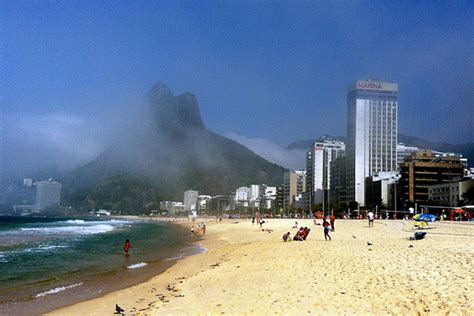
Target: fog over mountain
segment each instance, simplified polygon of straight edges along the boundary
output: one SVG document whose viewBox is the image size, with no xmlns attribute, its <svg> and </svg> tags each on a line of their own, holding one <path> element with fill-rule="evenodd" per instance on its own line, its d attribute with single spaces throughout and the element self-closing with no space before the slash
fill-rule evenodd
<svg viewBox="0 0 474 316">
<path fill-rule="evenodd" d="M 153 87 L 148 94 L 140 119 L 127 129 L 121 133 L 120 137 L 94 160 L 66 174 L 61 180 L 65 186 L 65 195 L 70 197 L 70 201 L 81 202 L 87 201 L 93 206 L 104 192 L 104 185 L 124 186 L 123 182 L 135 185 L 137 181 L 148 190 L 152 186 L 154 198 L 181 199 L 184 190 L 195 189 L 204 194 L 229 194 L 238 187 L 255 183 L 264 183 L 270 185 L 279 185 L 285 169 L 260 157 L 247 148 L 234 141 L 206 129 L 200 114 L 198 103 L 194 95 L 188 92 L 175 96 L 165 84 L 160 82 Z M 125 177 L 119 181 L 110 180 L 117 176 Z M 84 189 L 90 190 L 84 193 Z"/>
</svg>

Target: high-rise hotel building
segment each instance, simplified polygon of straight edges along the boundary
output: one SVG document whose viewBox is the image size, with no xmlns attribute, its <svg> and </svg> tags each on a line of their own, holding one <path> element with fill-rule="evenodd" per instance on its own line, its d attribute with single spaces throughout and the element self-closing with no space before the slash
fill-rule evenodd
<svg viewBox="0 0 474 316">
<path fill-rule="evenodd" d="M 357 201 L 361 206 L 365 206 L 365 178 L 381 171 L 395 171 L 397 167 L 397 140 L 398 124 L 397 113 L 398 105 L 397 96 L 399 84 L 372 80 L 359 80 L 349 86 L 347 98 L 347 135 L 346 152 L 347 174 L 346 182 L 347 186 L 347 201 Z"/>
</svg>

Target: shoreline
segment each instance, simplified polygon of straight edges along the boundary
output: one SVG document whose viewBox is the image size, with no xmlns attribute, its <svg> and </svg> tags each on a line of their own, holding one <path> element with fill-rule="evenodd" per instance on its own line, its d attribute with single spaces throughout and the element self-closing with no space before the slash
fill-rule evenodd
<svg viewBox="0 0 474 316">
<path fill-rule="evenodd" d="M 134 301 L 134 306 L 124 313 L 140 314 L 152 307 L 152 304 L 146 303 L 147 299 L 158 300 L 164 303 L 168 302 L 170 297 L 181 297 L 177 292 L 176 285 L 182 283 L 184 280 L 194 274 L 185 268 L 183 272 L 181 267 L 176 268 L 177 265 L 183 262 L 187 265 L 187 260 L 198 257 L 209 252 L 209 248 L 213 248 L 217 244 L 222 244 L 219 240 L 219 235 L 207 232 L 204 237 L 199 233 L 194 233 L 201 238 L 191 243 L 191 246 L 199 248 L 199 252 L 182 256 L 177 251 L 177 256 L 163 260 L 166 262 L 173 262 L 164 269 L 158 273 L 152 276 L 145 281 L 125 288 L 105 293 L 95 298 L 74 303 L 52 310 L 46 312 L 45 315 L 53 315 L 76 314 L 84 310 L 83 307 L 91 311 L 87 313 L 93 315 L 111 314 L 114 312 L 115 302 L 112 309 L 108 306 L 114 301 L 124 298 L 128 301 L 132 301 L 130 297 L 133 293 L 139 292 L 140 296 L 144 296 L 148 298 L 137 297 Z M 169 222 L 176 225 L 190 229 L 192 225 L 196 226 L 199 223 L 204 222 L 208 228 L 222 224 L 215 221 L 217 220 L 210 218 L 199 218 L 194 222 L 184 218 L 177 218 L 173 219 L 154 217 L 126 216 L 120 216 L 120 218 L 137 219 L 145 219 L 154 221 Z M 182 271 L 185 276 L 177 278 L 173 275 L 178 271 L 174 270 Z M 147 290 L 147 295 L 143 295 L 145 290 Z M 98 303 L 101 308 L 96 308 Z M 223 220 L 228 223 L 231 220 Z M 119 303 L 120 306 L 124 305 Z"/>
<path fill-rule="evenodd" d="M 162 259 L 149 260 L 137 262 L 133 255 L 129 263 L 124 259 L 124 266 L 117 270 L 116 269 L 95 274 L 83 275 L 72 278 L 60 278 L 56 283 L 37 292 L 33 291 L 31 297 L 19 297 L 15 299 L 3 302 L 0 306 L 0 314 L 23 314 L 34 315 L 46 313 L 75 304 L 92 299 L 98 296 L 102 296 L 112 292 L 122 290 L 141 283 L 146 282 L 155 276 L 164 272 L 180 258 L 196 254 L 204 251 L 196 246 L 194 241 L 188 241 L 175 248 L 170 251 L 166 250 Z M 182 226 L 173 222 L 165 221 L 160 221 L 165 225 L 169 225 L 174 230 L 181 235 L 186 233 Z M 148 218 L 138 217 L 112 217 L 109 219 L 148 221 L 152 222 L 155 221 Z"/>
<path fill-rule="evenodd" d="M 311 231 L 307 241 L 286 243 L 281 242 L 281 235 L 287 231 L 294 233 L 293 220 L 268 219 L 262 230 L 247 219 L 233 225 L 231 220 L 225 220 L 221 223 L 209 223 L 205 238 L 199 242 L 209 251 L 179 260 L 164 272 L 143 283 L 96 298 L 53 311 L 48 315 L 67 315 L 78 314 L 86 310 L 93 315 L 113 314 L 116 303 L 120 305 L 127 313 L 142 315 L 175 314 L 291 314 L 304 312 L 310 314 L 403 314 L 410 315 L 434 313 L 468 314 L 473 310 L 474 292 L 472 288 L 474 277 L 472 270 L 474 251 L 471 245 L 474 234 L 474 225 L 463 225 L 436 223 L 432 224 L 432 230 L 441 233 L 464 234 L 468 236 L 429 234 L 424 240 L 412 241 L 408 239 L 414 232 L 409 221 L 376 220 L 374 228 L 368 228 L 366 221 L 348 220 L 336 220 L 336 231 L 332 233 L 333 241 L 324 241 L 321 226 L 314 225 L 311 220 L 298 220 L 300 225 L 309 227 Z M 182 226 L 189 227 L 194 223 L 182 221 Z M 370 241 L 373 246 L 366 245 Z"/>
</svg>

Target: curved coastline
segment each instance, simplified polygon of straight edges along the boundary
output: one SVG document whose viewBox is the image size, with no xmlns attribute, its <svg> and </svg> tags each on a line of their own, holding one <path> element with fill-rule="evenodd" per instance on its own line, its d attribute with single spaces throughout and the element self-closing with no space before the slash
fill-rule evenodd
<svg viewBox="0 0 474 316">
<path fill-rule="evenodd" d="M 0 314 L 26 314 L 31 315 L 42 314 L 85 301 L 106 295 L 109 293 L 125 289 L 148 281 L 152 278 L 162 273 L 176 263 L 177 259 L 196 254 L 202 251 L 193 241 L 186 243 L 170 252 L 167 256 L 155 261 L 130 264 L 131 267 L 123 267 L 127 275 L 124 280 L 123 272 L 119 271 L 104 272 L 97 275 L 93 275 L 87 276 L 83 279 L 77 280 L 71 282 L 65 281 L 52 286 L 34 295 L 30 298 L 26 297 L 18 300 L 8 301 L 0 304 Z M 110 217 L 110 219 L 124 220 L 151 221 L 157 221 L 154 218 L 129 216 L 121 217 Z M 177 225 L 175 221 L 161 220 L 157 220 L 168 225 L 174 226 L 179 234 L 187 233 L 181 225 Z"/>
<path fill-rule="evenodd" d="M 279 220 L 269 219 L 262 229 L 245 220 L 238 223 L 228 220 L 218 224 L 210 223 L 204 239 L 200 242 L 209 251 L 179 260 L 163 273 L 141 284 L 51 312 L 50 315 L 74 315 L 86 310 L 92 315 L 112 314 L 115 304 L 119 304 L 127 314 L 150 315 L 173 314 L 247 314 L 258 315 L 271 313 L 282 314 L 295 314 L 303 312 L 311 314 L 354 314 L 358 315 L 375 314 L 469 314 L 473 309 L 474 294 L 471 287 L 474 275 L 470 268 L 474 257 L 471 237 L 431 235 L 420 241 L 409 241 L 413 231 L 403 231 L 402 227 L 409 228 L 398 221 L 376 221 L 374 228 L 369 228 L 366 221 L 348 220 L 337 220 L 332 242 L 325 242 L 320 226 L 312 224 L 312 220 L 298 220 L 299 224 L 312 229 L 307 241 L 286 243 L 281 242 L 281 235 L 290 230 L 295 220 Z M 474 233 L 474 225 L 446 225 L 435 223 L 436 229 L 452 233 Z M 183 222 L 184 227 L 189 227 L 192 223 Z M 305 292 L 295 296 L 302 288 Z M 419 271 L 428 266 L 432 268 Z"/>
</svg>

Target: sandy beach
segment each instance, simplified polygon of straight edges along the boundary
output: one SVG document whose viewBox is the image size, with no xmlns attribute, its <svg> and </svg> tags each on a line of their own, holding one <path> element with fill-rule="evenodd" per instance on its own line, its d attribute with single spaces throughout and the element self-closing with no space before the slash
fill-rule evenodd
<svg viewBox="0 0 474 316">
<path fill-rule="evenodd" d="M 474 311 L 474 273 L 472 268 L 474 256 L 474 225 L 465 223 L 432 223 L 425 239 L 417 241 L 408 240 L 414 231 L 412 222 L 378 220 L 371 229 L 365 221 L 337 220 L 332 241 L 324 241 L 322 226 L 313 224 L 312 220 L 299 220 L 299 225 L 311 228 L 307 241 L 284 243 L 280 237 L 287 231 L 295 234 L 294 220 L 268 219 L 262 230 L 248 220 L 235 221 L 225 220 L 221 223 L 207 222 L 207 232 L 199 244 L 206 248 L 206 252 L 179 260 L 164 272 L 144 283 L 54 311 L 49 315 L 113 315 L 116 302 L 125 310 L 125 314 L 149 315 L 186 314 L 371 314 L 417 315 L 438 314 L 472 315 Z M 192 226 L 191 222 L 185 222 L 181 225 Z"/>
</svg>

